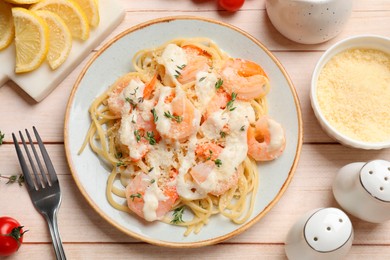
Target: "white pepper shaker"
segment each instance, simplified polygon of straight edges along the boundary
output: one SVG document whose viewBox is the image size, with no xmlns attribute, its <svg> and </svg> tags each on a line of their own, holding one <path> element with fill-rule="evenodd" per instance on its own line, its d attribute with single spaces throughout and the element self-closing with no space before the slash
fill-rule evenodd
<svg viewBox="0 0 390 260">
<path fill-rule="evenodd" d="M 357 162 L 346 165 L 340 169 L 333 183 L 333 193 L 335 198 L 339 204 L 345 211 L 362 220 L 374 223 L 379 223 L 390 220 L 390 162 L 385 160 L 374 160 L 366 163 L 362 162 Z"/>
<path fill-rule="evenodd" d="M 312 259 L 319 260 L 324 260 L 333 259 L 331 260 L 343 259 L 347 254 L 352 246 L 353 234 L 353 229 L 351 221 L 348 217 L 342 210 L 335 208 L 320 208 L 309 212 L 302 216 L 290 229 L 286 238 L 285 249 L 287 257 L 291 260 L 299 259 L 300 260 L 308 260 Z"/>
</svg>

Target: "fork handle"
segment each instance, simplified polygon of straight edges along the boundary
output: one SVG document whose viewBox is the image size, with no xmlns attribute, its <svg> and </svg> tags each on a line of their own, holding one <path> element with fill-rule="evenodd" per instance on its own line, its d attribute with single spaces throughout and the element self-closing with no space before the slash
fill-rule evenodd
<svg viewBox="0 0 390 260">
<path fill-rule="evenodd" d="M 47 221 L 51 236 L 53 243 L 53 245 L 57 260 L 66 260 L 65 252 L 64 251 L 58 229 L 57 220 L 57 210 L 53 211 L 51 211 L 43 213 L 43 214 Z"/>
</svg>

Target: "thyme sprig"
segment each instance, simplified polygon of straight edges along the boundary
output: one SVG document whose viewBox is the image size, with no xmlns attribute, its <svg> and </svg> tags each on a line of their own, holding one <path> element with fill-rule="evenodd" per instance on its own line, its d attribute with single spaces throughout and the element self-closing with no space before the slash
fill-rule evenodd
<svg viewBox="0 0 390 260">
<path fill-rule="evenodd" d="M 236 107 L 233 107 L 234 101 L 236 100 L 237 94 L 234 92 L 232 92 L 231 96 L 231 100 L 227 103 L 226 108 L 228 111 L 232 111 L 236 109 Z"/>
<path fill-rule="evenodd" d="M 1 132 L 1 129 L 0 132 L 0 145 L 4 144 L 3 143 L 3 140 L 5 136 L 5 134 Z"/>
<path fill-rule="evenodd" d="M 17 175 L 12 175 L 8 177 L 6 176 L 2 176 L 0 173 L 0 178 L 7 179 L 8 181 L 7 180 L 6 184 L 10 184 L 17 183 L 20 185 L 18 186 L 22 186 L 25 180 L 24 175 L 21 174 Z"/>
<path fill-rule="evenodd" d="M 223 81 L 220 77 L 215 84 L 215 88 L 218 89 L 223 85 Z"/>
<path fill-rule="evenodd" d="M 136 138 L 136 141 L 139 142 L 140 142 L 141 138 L 141 136 L 139 130 L 134 130 L 134 134 Z"/>
<path fill-rule="evenodd" d="M 183 117 L 182 116 L 174 115 L 171 114 L 170 111 L 166 111 L 165 113 L 164 111 L 164 116 L 177 122 L 177 123 L 181 123 L 183 121 Z"/>
<path fill-rule="evenodd" d="M 158 117 L 155 109 L 154 107 L 151 111 L 152 114 L 154 119 L 154 122 L 157 122 L 158 121 Z"/>
<path fill-rule="evenodd" d="M 145 138 L 148 142 L 149 140 L 149 144 L 151 145 L 155 145 L 156 143 L 156 141 L 154 137 L 154 132 L 150 131 L 149 133 L 149 131 L 145 134 L 147 134 Z"/>
<path fill-rule="evenodd" d="M 171 221 L 172 225 L 173 224 L 183 223 L 184 222 L 182 218 L 183 216 L 184 210 L 184 206 L 183 206 L 176 208 L 173 212 L 173 219 Z"/>
<path fill-rule="evenodd" d="M 219 159 L 217 159 L 214 161 L 217 167 L 223 166 L 222 165 L 222 161 Z"/>
<path fill-rule="evenodd" d="M 138 193 L 134 193 L 136 194 L 131 194 L 130 196 L 130 200 L 131 198 L 133 202 L 135 198 L 137 198 L 141 199 L 142 198 L 142 194 Z"/>
</svg>

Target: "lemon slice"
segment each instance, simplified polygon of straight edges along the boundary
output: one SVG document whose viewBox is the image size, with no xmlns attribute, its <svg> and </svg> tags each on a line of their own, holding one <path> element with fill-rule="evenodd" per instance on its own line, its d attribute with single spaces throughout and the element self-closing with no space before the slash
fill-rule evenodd
<svg viewBox="0 0 390 260">
<path fill-rule="evenodd" d="M 14 28 L 12 14 L 12 6 L 9 4 L 2 1 L 0 1 L 0 50 L 4 49 L 12 42 L 14 35 Z"/>
<path fill-rule="evenodd" d="M 35 12 L 46 21 L 49 29 L 49 49 L 46 58 L 48 62 L 50 67 L 54 70 L 58 68 L 67 58 L 69 54 L 72 47 L 72 38 L 71 33 L 69 29 L 61 17 L 54 13 L 49 11 L 43 10 L 39 10 Z"/>
<path fill-rule="evenodd" d="M 61 17 L 70 30 L 73 37 L 79 39 L 84 40 L 88 39 L 90 30 L 87 17 L 78 4 L 71 0 L 43 0 L 35 4 L 30 7 L 30 10 L 46 10 L 51 11 L 55 13 Z"/>
<path fill-rule="evenodd" d="M 34 13 L 24 8 L 16 7 L 12 9 L 12 13 L 14 22 L 15 30 L 16 63 L 15 68 L 16 73 L 28 72 L 38 68 L 45 59 L 48 51 L 49 39 L 49 33 L 47 24 L 44 20 Z"/>
<path fill-rule="evenodd" d="M 4 0 L 7 2 L 15 4 L 32 4 L 42 1 L 40 0 Z"/>
<path fill-rule="evenodd" d="M 74 0 L 82 9 L 85 13 L 87 17 L 90 26 L 91 25 L 93 27 L 97 27 L 97 24 L 98 26 L 100 20 L 98 4 L 97 0 Z"/>
</svg>

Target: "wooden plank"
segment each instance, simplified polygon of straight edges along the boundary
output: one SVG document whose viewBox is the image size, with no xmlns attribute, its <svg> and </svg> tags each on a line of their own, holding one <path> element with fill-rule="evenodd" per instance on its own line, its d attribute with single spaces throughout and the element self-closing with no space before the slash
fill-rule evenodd
<svg viewBox="0 0 390 260">
<path fill-rule="evenodd" d="M 169 16 L 185 15 L 198 16 L 209 18 L 232 24 L 250 34 L 259 40 L 268 48 L 273 51 L 299 51 L 307 50 L 323 51 L 344 38 L 360 34 L 374 34 L 390 36 L 390 31 L 384 27 L 376 25 L 381 24 L 390 24 L 390 17 L 387 11 L 365 12 L 353 12 L 343 31 L 336 37 L 324 43 L 311 45 L 307 44 L 301 44 L 290 41 L 278 32 L 273 26 L 267 15 L 265 10 L 250 10 L 243 12 L 238 12 L 233 15 L 222 16 L 220 12 L 210 11 L 201 13 L 197 12 L 164 11 L 158 12 L 138 11 L 133 12 L 130 10 L 127 14 L 123 23 L 119 25 L 112 35 L 125 30 L 140 23 L 147 22 L 154 19 Z"/>
<path fill-rule="evenodd" d="M 109 258 L 122 259 L 187 259 L 191 260 L 206 259 L 225 259 L 229 260 L 242 259 L 254 259 L 283 260 L 287 259 L 285 253 L 284 245 L 274 244 L 269 245 L 259 244 L 222 244 L 203 248 L 189 249 L 180 249 L 166 248 L 151 246 L 141 243 L 131 244 L 123 243 L 117 244 L 64 244 L 64 248 L 68 259 L 105 259 Z M 50 244 L 24 244 L 17 253 L 7 258 L 7 260 L 20 260 L 24 259 L 35 260 L 55 259 L 54 252 Z M 348 260 L 381 260 L 390 258 L 390 246 L 376 246 L 370 247 L 359 245 L 354 245 L 348 253 L 345 259 Z"/>
<path fill-rule="evenodd" d="M 285 194 L 272 210 L 258 223 L 239 236 L 227 242 L 232 243 L 283 243 L 288 230 L 299 217 L 312 209 L 324 207 L 339 207 L 333 197 L 331 187 L 334 178 L 339 168 L 349 163 L 357 161 L 367 161 L 380 158 L 390 158 L 390 150 L 374 151 L 366 151 L 346 148 L 340 145 L 303 145 L 301 159 L 294 177 Z M 55 167 L 61 169 L 60 181 L 63 194 L 63 202 L 59 214 L 59 223 L 64 242 L 133 242 L 137 241 L 118 231 L 110 225 L 93 210 L 82 196 L 75 184 L 67 169 L 61 145 L 47 145 Z M 16 184 L 6 185 L 5 180 L 1 180 L 0 187 L 0 203 L 3 214 L 17 217 L 27 227 L 31 230 L 26 236 L 26 242 L 49 242 L 50 238 L 44 220 L 34 209 L 24 187 L 20 187 Z M 367 223 L 351 217 L 355 230 L 355 244 L 390 244 L 390 222 L 378 225 Z M 12 174 L 19 171 L 16 158 L 8 158 L 2 155 L 11 153 L 12 145 L 2 145 L 0 149 L 0 165 L 5 165 L 2 175 L 8 172 Z M 88 232 L 80 232 L 79 229 L 88 230 Z M 22 209 L 14 205 L 23 205 Z M 77 220 L 77 228 L 75 228 L 75 220 Z M 4 194 L 13 194 L 8 197 Z"/>
<path fill-rule="evenodd" d="M 121 2 L 125 9 L 129 10 L 146 11 L 144 10 L 164 11 L 168 10 L 175 11 L 211 11 L 209 10 L 215 11 L 216 10 L 223 11 L 223 9 L 217 5 L 217 1 L 198 0 L 190 1 L 186 1 L 181 4 L 179 9 L 176 0 L 168 0 L 164 1 L 164 5 L 160 5 L 158 0 L 154 0 L 132 1 L 122 0 Z M 373 1 L 361 0 L 353 0 L 353 10 L 356 11 L 377 11 L 390 10 L 390 2 L 387 0 L 377 0 Z M 248 0 L 243 5 L 239 12 L 256 9 L 257 10 L 265 10 L 265 0 L 252 1 Z"/>
</svg>

